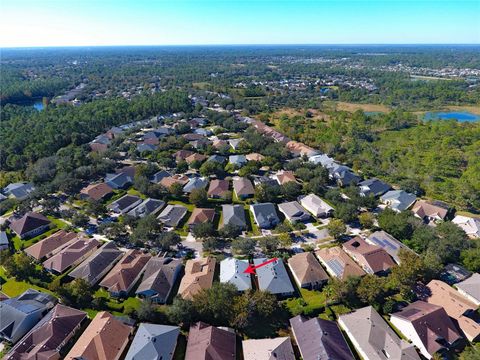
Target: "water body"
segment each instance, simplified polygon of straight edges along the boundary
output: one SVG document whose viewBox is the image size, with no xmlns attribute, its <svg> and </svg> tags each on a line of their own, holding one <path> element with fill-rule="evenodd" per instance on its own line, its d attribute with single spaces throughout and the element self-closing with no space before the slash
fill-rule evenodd
<svg viewBox="0 0 480 360">
<path fill-rule="evenodd" d="M 33 106 L 36 110 L 41 111 L 44 109 L 44 105 L 42 101 L 38 101 L 34 103 Z"/>
<path fill-rule="evenodd" d="M 448 112 L 427 112 L 424 117 L 424 120 L 448 120 L 455 119 L 460 122 L 475 122 L 480 120 L 480 115 L 475 114 L 468 112 L 458 112 L 450 111 Z"/>
</svg>

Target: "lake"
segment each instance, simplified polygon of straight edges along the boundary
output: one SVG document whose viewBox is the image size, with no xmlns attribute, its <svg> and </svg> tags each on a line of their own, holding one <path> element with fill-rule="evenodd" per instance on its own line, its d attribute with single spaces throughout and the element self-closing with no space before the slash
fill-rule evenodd
<svg viewBox="0 0 480 360">
<path fill-rule="evenodd" d="M 449 111 L 447 112 L 427 112 L 424 117 L 424 120 L 446 120 L 455 119 L 460 122 L 475 122 L 480 120 L 480 115 L 475 114 L 468 112 L 457 112 Z"/>
<path fill-rule="evenodd" d="M 33 106 L 36 110 L 40 111 L 44 109 L 44 105 L 42 101 L 38 101 L 34 103 Z"/>
</svg>

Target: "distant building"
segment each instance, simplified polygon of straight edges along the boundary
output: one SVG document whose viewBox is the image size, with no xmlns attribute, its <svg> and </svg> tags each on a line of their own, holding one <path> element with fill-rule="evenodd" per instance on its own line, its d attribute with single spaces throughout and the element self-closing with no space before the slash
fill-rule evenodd
<svg viewBox="0 0 480 360">
<path fill-rule="evenodd" d="M 48 258 L 54 255 L 69 245 L 77 238 L 78 234 L 74 232 L 67 232 L 63 230 L 60 230 L 42 240 L 32 245 L 23 251 L 30 256 L 37 260 L 40 260 L 44 258 Z"/>
<path fill-rule="evenodd" d="M 95 201 L 99 201 L 103 200 L 112 194 L 113 192 L 112 188 L 107 184 L 105 183 L 98 183 L 96 184 L 91 184 L 87 186 L 80 191 L 80 198 L 83 199 L 90 199 Z"/>
<path fill-rule="evenodd" d="M 223 198 L 225 195 L 229 190 L 229 181 L 225 180 L 224 180 L 215 179 L 210 182 L 209 188 L 207 193 L 209 197 L 214 198 Z"/>
<path fill-rule="evenodd" d="M 372 195 L 376 197 L 380 196 L 387 192 L 387 191 L 391 189 L 391 186 L 380 180 L 375 178 L 371 178 L 373 179 L 368 179 L 360 182 L 359 181 L 358 186 L 360 190 L 360 195 L 363 196 L 367 196 Z"/>
<path fill-rule="evenodd" d="M 195 208 L 192 212 L 192 213 L 187 223 L 190 228 L 191 229 L 192 229 L 197 225 L 208 222 L 212 224 L 215 217 L 215 209 L 205 208 Z"/>
<path fill-rule="evenodd" d="M 439 202 L 432 202 L 424 200 L 419 200 L 413 205 L 412 211 L 416 217 L 420 218 L 427 223 L 435 222 L 445 220 L 449 213 L 449 209 L 447 205 L 443 203 Z"/>
<path fill-rule="evenodd" d="M 408 250 L 412 251 L 406 246 L 398 240 L 386 232 L 382 230 L 381 231 L 377 231 L 373 233 L 366 238 L 366 242 L 373 245 L 383 248 L 393 259 L 397 264 L 400 264 L 400 259 L 398 255 L 401 249 Z"/>
<path fill-rule="evenodd" d="M 27 198 L 30 194 L 32 192 L 36 189 L 35 188 L 32 183 L 23 182 L 20 182 L 16 183 L 12 183 L 7 186 L 3 189 L 3 193 L 8 197 L 14 198 L 15 199 L 21 201 Z"/>
<path fill-rule="evenodd" d="M 9 241 L 7 233 L 4 231 L 0 231 L 0 251 L 4 250 L 9 248 Z"/>
<path fill-rule="evenodd" d="M 208 183 L 208 179 L 201 177 L 193 177 L 191 178 L 190 178 L 187 184 L 183 187 L 183 191 L 186 193 L 190 193 L 195 190 L 204 189 L 207 187 Z"/>
<path fill-rule="evenodd" d="M 254 189 L 252 184 L 250 180 L 246 178 L 237 178 L 233 180 L 233 188 L 236 196 L 240 199 L 245 199 L 254 195 Z"/>
<path fill-rule="evenodd" d="M 130 216 L 137 218 L 142 218 L 149 215 L 157 215 L 160 211 L 165 205 L 165 201 L 149 198 L 145 199 L 142 202 L 127 213 Z"/>
<path fill-rule="evenodd" d="M 458 215 L 451 221 L 454 223 L 458 226 L 463 229 L 468 236 L 473 239 L 480 238 L 480 218 L 476 218 L 459 215 Z"/>
</svg>

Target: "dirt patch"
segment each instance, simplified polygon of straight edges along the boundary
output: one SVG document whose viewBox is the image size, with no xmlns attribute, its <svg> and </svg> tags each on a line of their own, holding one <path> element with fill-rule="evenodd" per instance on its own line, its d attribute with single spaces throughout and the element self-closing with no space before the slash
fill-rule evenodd
<svg viewBox="0 0 480 360">
<path fill-rule="evenodd" d="M 453 111 L 463 111 L 470 112 L 477 115 L 480 115 L 480 105 L 475 105 L 473 106 L 448 106 L 447 109 Z"/>
<path fill-rule="evenodd" d="M 339 110 L 351 112 L 354 112 L 358 110 L 362 110 L 365 112 L 378 112 L 387 113 L 391 111 L 392 110 L 388 107 L 384 105 L 378 104 L 366 104 L 354 103 L 340 102 L 336 102 L 336 109 Z"/>
<path fill-rule="evenodd" d="M 277 111 L 273 114 L 273 118 L 278 118 L 282 115 L 287 115 L 288 117 L 301 116 L 305 116 L 307 112 L 308 111 L 312 120 L 329 120 L 329 116 L 321 111 L 317 109 L 306 109 L 308 110 L 302 109 L 288 108 L 284 108 L 284 109 Z"/>
</svg>

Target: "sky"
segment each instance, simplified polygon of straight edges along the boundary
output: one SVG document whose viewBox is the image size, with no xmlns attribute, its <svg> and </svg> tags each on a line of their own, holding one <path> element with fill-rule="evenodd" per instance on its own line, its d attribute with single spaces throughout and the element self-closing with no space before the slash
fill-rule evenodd
<svg viewBox="0 0 480 360">
<path fill-rule="evenodd" d="M 411 0 L 407 1 L 385 0 L 380 1 L 358 0 L 351 1 L 341 0 L 243 0 L 29 0 L 0 0 L 0 47 L 89 46 L 114 45 L 193 45 L 216 44 L 415 44 L 419 43 L 436 44 L 480 44 L 480 0 Z"/>
</svg>

